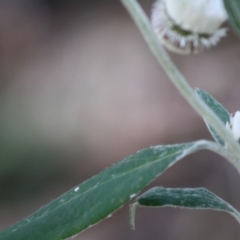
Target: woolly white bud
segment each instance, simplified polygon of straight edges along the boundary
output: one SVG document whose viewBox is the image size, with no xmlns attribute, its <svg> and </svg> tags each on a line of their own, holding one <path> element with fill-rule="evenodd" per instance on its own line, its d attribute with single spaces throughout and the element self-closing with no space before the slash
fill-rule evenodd
<svg viewBox="0 0 240 240">
<path fill-rule="evenodd" d="M 236 111 L 238 112 L 235 112 L 234 116 L 230 118 L 230 123 L 227 123 L 226 126 L 231 131 L 234 138 L 238 141 L 240 140 L 240 111 Z"/>
<path fill-rule="evenodd" d="M 217 44 L 222 37 L 226 35 L 226 28 L 220 28 L 223 23 L 227 20 L 227 14 L 222 0 L 157 0 L 153 7 L 152 14 L 152 25 L 161 43 L 165 45 L 168 49 L 181 54 L 189 54 L 191 53 L 196 54 Z"/>
</svg>

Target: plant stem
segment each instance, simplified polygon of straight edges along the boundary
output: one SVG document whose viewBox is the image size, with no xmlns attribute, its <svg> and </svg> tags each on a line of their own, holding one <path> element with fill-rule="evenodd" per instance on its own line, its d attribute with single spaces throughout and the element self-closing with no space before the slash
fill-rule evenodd
<svg viewBox="0 0 240 240">
<path fill-rule="evenodd" d="M 214 113 L 198 96 L 190 86 L 184 77 L 174 64 L 167 53 L 162 46 L 161 46 L 157 37 L 153 31 L 150 23 L 146 15 L 136 0 L 120 0 L 129 12 L 138 27 L 149 47 L 151 51 L 167 75 L 182 95 L 187 101 L 195 110 L 198 114 L 208 122 L 210 126 L 217 130 L 218 133 L 226 143 L 227 147 L 232 154 L 231 161 L 240 174 L 240 147 L 238 144 L 224 125 L 220 120 Z"/>
<path fill-rule="evenodd" d="M 232 155 L 230 151 L 229 151 L 225 148 L 215 142 L 206 140 L 201 140 L 197 141 L 197 143 L 202 146 L 204 146 L 205 149 L 210 150 L 227 159 L 237 170 L 239 169 L 239 165 L 237 161 L 233 161 L 232 159 Z M 240 215 L 239 218 L 240 220 Z M 240 224 L 240 221 L 239 222 Z"/>
</svg>

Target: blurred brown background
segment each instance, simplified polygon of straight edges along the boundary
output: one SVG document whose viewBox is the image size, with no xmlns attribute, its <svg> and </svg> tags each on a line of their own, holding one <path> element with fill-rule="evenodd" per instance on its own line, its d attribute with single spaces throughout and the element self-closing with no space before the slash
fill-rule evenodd
<svg viewBox="0 0 240 240">
<path fill-rule="evenodd" d="M 1 0 L 0 5 L 0 130 L 1 156 L 0 179 L 0 227 L 4 228 L 26 216 L 69 189 L 114 163 L 142 148 L 152 145 L 190 141 L 202 138 L 211 139 L 202 120 L 183 99 L 172 85 L 156 62 L 131 19 L 119 1 L 75 0 Z M 135 239 L 140 240 L 150 239 L 181 240 L 191 239 L 236 240 L 240 238 L 240 228 L 233 218 L 223 213 L 207 211 L 195 211 L 172 209 L 138 209 L 136 219 L 136 231 L 130 230 L 128 205 L 109 218 L 75 238 L 89 240 Z M 209 92 L 227 107 L 230 113 L 240 109 L 240 69 L 239 65 L 240 55 L 239 40 L 231 32 L 217 47 L 206 53 L 196 56 L 182 56 L 172 55 L 175 62 L 193 87 L 200 87 Z M 240 209 L 239 176 L 233 167 L 217 155 L 204 151 L 193 155 L 178 163 L 161 176 L 152 186 L 179 187 L 206 187 Z M 149 14 L 152 1 L 139 1 Z"/>
</svg>

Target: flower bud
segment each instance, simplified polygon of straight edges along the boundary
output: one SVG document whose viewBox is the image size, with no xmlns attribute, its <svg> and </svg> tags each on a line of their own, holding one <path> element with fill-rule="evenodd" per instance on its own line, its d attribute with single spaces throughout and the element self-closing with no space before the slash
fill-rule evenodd
<svg viewBox="0 0 240 240">
<path fill-rule="evenodd" d="M 236 111 L 238 112 L 235 112 L 234 116 L 230 118 L 230 123 L 226 123 L 228 124 L 226 125 L 228 129 L 232 132 L 233 137 L 238 141 L 240 140 L 240 111 Z"/>
<path fill-rule="evenodd" d="M 153 27 L 161 43 L 170 50 L 182 54 L 194 54 L 199 53 L 217 44 L 220 40 L 220 39 L 226 35 L 226 28 L 221 28 L 221 26 L 227 19 L 227 14 L 222 0 L 157 0 L 153 7 L 152 14 L 152 18 L 151 18 Z"/>
</svg>

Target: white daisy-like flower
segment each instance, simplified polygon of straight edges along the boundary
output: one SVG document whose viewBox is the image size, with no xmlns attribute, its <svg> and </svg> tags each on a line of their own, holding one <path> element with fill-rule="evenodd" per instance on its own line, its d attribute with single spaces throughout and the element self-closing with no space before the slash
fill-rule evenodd
<svg viewBox="0 0 240 240">
<path fill-rule="evenodd" d="M 236 111 L 238 112 L 235 112 L 234 116 L 231 116 L 230 121 L 230 123 L 227 123 L 226 126 L 231 132 L 235 140 L 240 141 L 240 111 Z"/>
<path fill-rule="evenodd" d="M 220 26 L 227 20 L 227 14 L 222 0 L 157 0 L 153 7 L 151 20 L 154 29 L 161 43 L 170 50 L 182 54 L 197 54 L 217 44 L 226 34 L 227 29 Z"/>
</svg>

